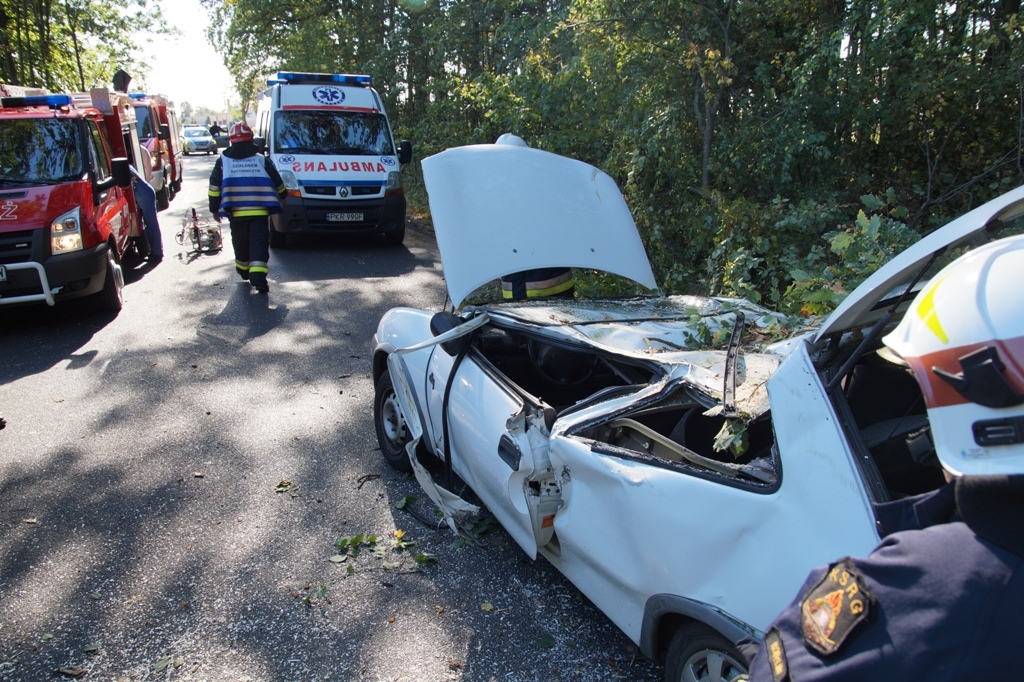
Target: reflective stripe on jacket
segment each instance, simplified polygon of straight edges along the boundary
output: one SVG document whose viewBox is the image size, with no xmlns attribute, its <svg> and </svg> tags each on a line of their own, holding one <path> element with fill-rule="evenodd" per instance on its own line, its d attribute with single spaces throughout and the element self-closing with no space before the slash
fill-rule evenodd
<svg viewBox="0 0 1024 682">
<path fill-rule="evenodd" d="M 209 193 L 211 197 L 220 196 L 220 213 L 227 216 L 236 217 L 276 214 L 282 211 L 278 193 L 284 188 L 276 187 L 266 169 L 266 158 L 258 154 L 239 159 L 235 159 L 225 155 L 221 155 L 222 171 L 222 179 L 219 187 L 210 186 Z"/>
<path fill-rule="evenodd" d="M 524 271 L 512 274 L 502 278 L 502 290 L 503 298 L 509 300 L 518 300 L 551 297 L 553 296 L 572 297 L 574 290 L 574 280 L 570 268 L 544 268 Z"/>
</svg>

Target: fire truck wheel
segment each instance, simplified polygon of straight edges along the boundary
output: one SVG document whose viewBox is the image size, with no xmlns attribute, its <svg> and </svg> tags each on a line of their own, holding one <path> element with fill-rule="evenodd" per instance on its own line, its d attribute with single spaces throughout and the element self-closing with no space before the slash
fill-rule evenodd
<svg viewBox="0 0 1024 682">
<path fill-rule="evenodd" d="M 107 312 L 119 312 L 123 306 L 123 296 L 122 291 L 124 283 L 121 267 L 116 261 L 111 250 L 107 253 L 107 266 L 104 281 L 104 288 L 96 294 L 94 299 L 98 309 Z"/>
<path fill-rule="evenodd" d="M 165 185 L 161 190 L 156 193 L 157 205 L 158 211 L 166 210 L 169 206 L 169 202 L 168 189 Z"/>
</svg>

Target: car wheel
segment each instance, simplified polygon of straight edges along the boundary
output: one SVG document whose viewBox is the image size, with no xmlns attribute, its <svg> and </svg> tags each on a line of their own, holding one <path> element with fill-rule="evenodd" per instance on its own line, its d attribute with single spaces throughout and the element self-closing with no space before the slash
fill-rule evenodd
<svg viewBox="0 0 1024 682">
<path fill-rule="evenodd" d="M 390 231 L 384 232 L 384 239 L 386 244 L 390 246 L 398 246 L 403 243 L 405 234 L 405 226 L 403 222 L 401 226 Z"/>
<path fill-rule="evenodd" d="M 272 224 L 269 229 L 269 245 L 274 248 L 285 248 L 287 236 L 285 233 L 277 231 Z"/>
<path fill-rule="evenodd" d="M 405 446 L 410 437 L 409 431 L 392 383 L 390 373 L 386 370 L 378 380 L 375 388 L 374 421 L 378 440 L 383 457 L 391 467 L 399 471 L 407 472 L 413 469 L 405 450 Z"/>
<path fill-rule="evenodd" d="M 123 308 L 123 295 L 122 291 L 124 283 L 121 266 L 116 261 L 111 250 L 107 252 L 107 267 L 105 272 L 103 289 L 94 296 L 94 302 L 98 310 L 105 312 L 111 312 L 116 313 Z"/>
<path fill-rule="evenodd" d="M 680 628 L 673 636 L 666 655 L 665 682 L 729 682 L 746 673 L 747 669 L 739 652 L 731 642 L 704 625 L 697 623 L 691 623 Z"/>
<path fill-rule="evenodd" d="M 168 188 L 164 185 L 156 194 L 156 200 L 157 210 L 160 211 L 166 210 L 169 206 L 169 199 Z"/>
</svg>

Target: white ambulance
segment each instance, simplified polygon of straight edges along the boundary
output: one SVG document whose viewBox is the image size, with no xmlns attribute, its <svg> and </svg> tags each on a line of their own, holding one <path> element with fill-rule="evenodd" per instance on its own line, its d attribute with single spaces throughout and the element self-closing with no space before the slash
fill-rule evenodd
<svg viewBox="0 0 1024 682">
<path fill-rule="evenodd" d="M 388 244 L 401 245 L 405 231 L 406 204 L 399 167 L 412 159 L 411 142 L 404 140 L 396 147 L 388 119 L 378 94 L 370 85 L 370 76 L 361 75 L 280 72 L 258 96 L 256 123 L 254 129 L 257 144 L 262 144 L 284 180 L 288 193 L 283 213 L 271 217 L 270 244 L 276 247 L 285 246 L 288 233 L 353 234 L 381 233 Z"/>
</svg>

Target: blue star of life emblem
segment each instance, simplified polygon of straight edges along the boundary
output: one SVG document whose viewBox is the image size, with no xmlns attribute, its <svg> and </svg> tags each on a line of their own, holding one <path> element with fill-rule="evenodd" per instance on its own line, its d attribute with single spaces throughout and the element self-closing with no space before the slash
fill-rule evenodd
<svg viewBox="0 0 1024 682">
<path fill-rule="evenodd" d="M 329 86 L 320 86 L 313 89 L 312 93 L 313 97 L 318 103 L 328 105 L 337 105 L 344 101 L 345 97 L 344 93 L 340 88 Z"/>
</svg>

